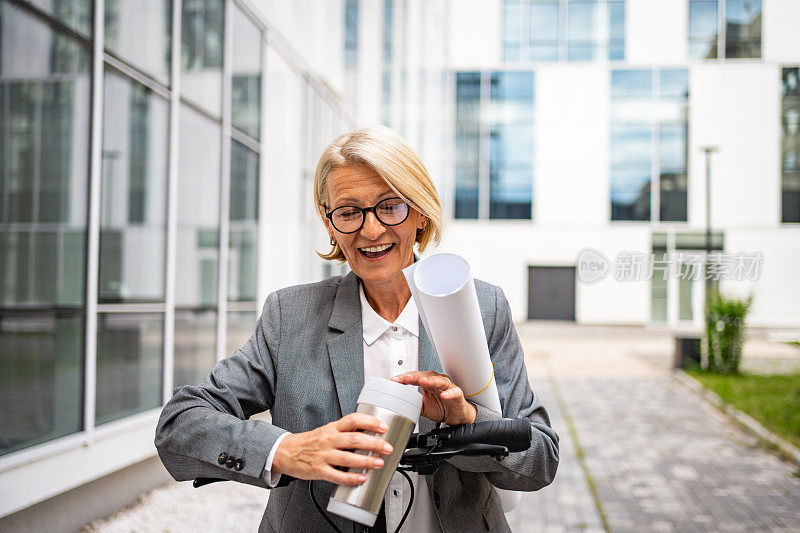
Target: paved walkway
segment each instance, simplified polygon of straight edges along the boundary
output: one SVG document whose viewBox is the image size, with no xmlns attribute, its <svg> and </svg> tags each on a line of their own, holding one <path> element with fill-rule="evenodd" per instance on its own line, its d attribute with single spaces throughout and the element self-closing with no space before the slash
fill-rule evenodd
<svg viewBox="0 0 800 533">
<path fill-rule="evenodd" d="M 562 404 L 554 420 L 567 415 L 572 422 L 609 529 L 616 531 L 800 531 L 800 480 L 792 475 L 794 468 L 761 450 L 756 442 L 670 376 L 668 355 L 673 348 L 670 336 L 635 328 L 578 328 L 569 324 L 526 324 L 519 328 L 529 359 L 529 370 L 535 387 L 538 379 L 545 376 L 560 389 Z M 577 530 L 603 521 L 597 509 L 590 509 L 583 497 L 585 485 L 571 476 L 562 479 L 560 471 L 553 486 L 524 500 L 531 507 L 521 512 L 543 517 L 538 521 L 519 520 L 514 531 Z M 578 524 L 564 518 L 581 512 L 586 517 L 594 510 L 594 519 Z M 565 427 L 554 421 L 564 442 L 573 440 Z M 574 491 L 580 496 L 565 502 L 560 495 Z M 547 491 L 555 492 L 557 511 Z"/>
<path fill-rule="evenodd" d="M 534 390 L 541 396 L 561 437 L 561 462 L 555 483 L 538 493 L 524 494 L 520 507 L 508 516 L 514 532 L 572 531 L 800 531 L 800 479 L 792 475 L 794 468 L 760 449 L 757 443 L 688 389 L 671 378 L 668 364 L 673 342 L 669 334 L 636 328 L 586 327 L 556 323 L 529 323 L 518 327 L 528 358 L 528 369 Z M 143 496 L 142 502 L 104 521 L 93 524 L 87 530 L 107 532 L 150 531 L 255 531 L 267 497 L 261 489 L 227 482 L 194 490 L 187 484 L 171 484 Z M 794 354 L 774 345 L 776 352 Z M 237 508 L 237 513 L 217 512 Z"/>
</svg>

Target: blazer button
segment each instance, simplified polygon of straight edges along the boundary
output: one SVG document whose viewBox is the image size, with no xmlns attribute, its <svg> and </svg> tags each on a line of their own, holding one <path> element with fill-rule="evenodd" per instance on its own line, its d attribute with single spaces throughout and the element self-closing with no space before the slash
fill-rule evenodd
<svg viewBox="0 0 800 533">
<path fill-rule="evenodd" d="M 228 457 L 227 453 L 223 452 L 218 456 L 218 464 L 222 465 L 225 464 L 226 461 Z"/>
<path fill-rule="evenodd" d="M 440 497 L 438 493 L 434 493 L 434 502 L 435 506 L 437 509 L 440 508 Z"/>
<path fill-rule="evenodd" d="M 234 468 L 236 471 L 240 471 L 244 468 L 245 464 L 243 459 L 237 459 L 234 464 Z"/>
<path fill-rule="evenodd" d="M 225 466 L 228 468 L 232 468 L 234 465 L 236 460 L 234 457 L 230 456 L 226 459 Z"/>
</svg>

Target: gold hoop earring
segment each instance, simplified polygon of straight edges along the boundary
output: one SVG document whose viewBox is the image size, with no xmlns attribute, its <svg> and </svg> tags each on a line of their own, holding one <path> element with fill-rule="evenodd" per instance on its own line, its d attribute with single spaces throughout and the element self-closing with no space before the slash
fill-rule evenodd
<svg viewBox="0 0 800 533">
<path fill-rule="evenodd" d="M 330 242 L 331 246 L 336 246 L 336 242 L 332 236 L 330 239 Z"/>
</svg>

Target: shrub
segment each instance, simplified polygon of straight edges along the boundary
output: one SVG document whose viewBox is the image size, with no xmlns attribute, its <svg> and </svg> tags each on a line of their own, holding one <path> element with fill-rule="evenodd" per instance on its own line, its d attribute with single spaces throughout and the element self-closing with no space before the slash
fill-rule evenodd
<svg viewBox="0 0 800 533">
<path fill-rule="evenodd" d="M 738 374 L 743 345 L 745 338 L 744 329 L 746 316 L 750 309 L 752 302 L 752 295 L 745 299 L 727 298 L 717 292 L 709 301 L 706 316 L 706 342 L 707 370 L 723 374 Z"/>
</svg>

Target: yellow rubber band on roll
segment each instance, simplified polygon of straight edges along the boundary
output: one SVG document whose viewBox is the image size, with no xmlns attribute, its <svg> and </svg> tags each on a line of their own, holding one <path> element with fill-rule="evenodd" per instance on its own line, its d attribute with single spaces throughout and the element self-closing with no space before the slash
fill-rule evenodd
<svg viewBox="0 0 800 533">
<path fill-rule="evenodd" d="M 488 388 L 492 381 L 494 376 L 494 372 L 493 363 L 492 366 L 492 370 L 489 382 L 487 384 L 484 388 L 479 391 L 475 393 L 467 395 L 465 395 L 465 399 L 470 397 L 475 396 L 483 392 Z"/>
</svg>

